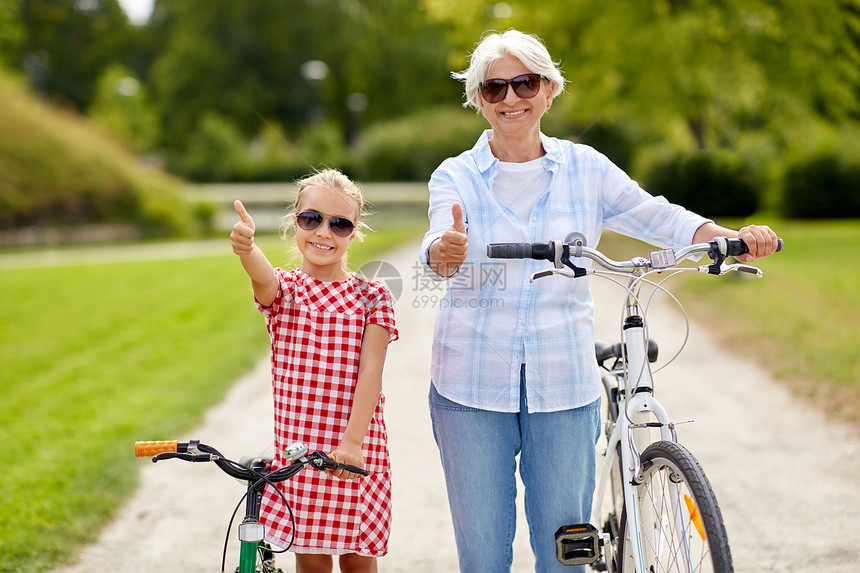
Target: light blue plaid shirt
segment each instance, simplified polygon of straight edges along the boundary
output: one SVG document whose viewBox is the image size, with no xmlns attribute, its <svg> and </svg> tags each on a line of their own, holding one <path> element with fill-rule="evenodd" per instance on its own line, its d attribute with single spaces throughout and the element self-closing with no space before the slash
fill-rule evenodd
<svg viewBox="0 0 860 573">
<path fill-rule="evenodd" d="M 525 363 L 528 412 L 546 412 L 581 407 L 599 398 L 601 390 L 594 350 L 593 303 L 586 278 L 547 277 L 530 284 L 530 275 L 549 266 L 546 261 L 488 259 L 485 245 L 503 242 L 547 242 L 577 231 L 585 235 L 588 246 L 596 247 L 604 227 L 662 247 L 679 248 L 690 244 L 695 231 L 708 220 L 646 192 L 604 156 L 590 147 L 541 135 L 544 151 L 543 166 L 550 174 L 549 189 L 525 190 L 539 195 L 527 221 L 522 221 L 498 200 L 492 190 L 499 163 L 488 146 L 493 130 L 487 130 L 472 149 L 444 161 L 430 178 L 429 228 L 418 254 L 429 277 L 444 281 L 427 266 L 428 247 L 452 225 L 451 205 L 456 201 L 463 207 L 469 245 L 465 263 L 448 281 L 447 294 L 440 300 L 434 328 L 431 369 L 432 382 L 441 395 L 460 404 L 492 411 L 517 412 L 520 404 L 520 365 Z M 580 260 L 577 264 L 587 266 L 590 261 Z"/>
</svg>

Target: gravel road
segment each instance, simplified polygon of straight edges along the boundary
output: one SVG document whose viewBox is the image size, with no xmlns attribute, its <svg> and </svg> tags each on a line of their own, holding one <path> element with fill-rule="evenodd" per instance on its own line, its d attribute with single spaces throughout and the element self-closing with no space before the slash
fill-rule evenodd
<svg viewBox="0 0 860 573">
<path fill-rule="evenodd" d="M 657 394 L 676 421 L 695 419 L 695 423 L 679 425 L 679 436 L 701 462 L 717 494 L 727 527 L 738 573 L 781 572 L 855 573 L 860 567 L 860 440 L 856 431 L 827 419 L 826 415 L 797 400 L 759 368 L 717 346 L 704 327 L 693 322 L 687 348 L 675 362 L 657 375 Z M 393 468 L 394 510 L 390 554 L 379 561 L 382 572 L 434 573 L 458 570 L 440 462 L 432 437 L 426 400 L 434 305 L 421 281 L 416 281 L 416 244 L 393 251 L 384 260 L 397 268 L 405 286 L 395 308 L 401 339 L 390 346 L 383 380 Z M 141 485 L 94 544 L 83 549 L 76 564 L 58 569 L 54 573 L 84 573 L 109 568 L 116 573 L 161 571 L 218 572 L 230 515 L 242 495 L 242 487 L 212 466 L 169 461 L 157 464 L 141 460 Z M 272 418 L 267 359 L 236 383 L 224 401 L 209 411 L 202 426 L 177 439 L 201 439 L 233 458 L 270 447 Z M 607 282 L 591 279 L 597 305 L 597 337 L 616 339 L 621 291 Z M 672 355 L 683 337 L 683 320 L 658 299 L 651 314 L 652 336 L 661 343 L 662 356 Z M 512 570 L 516 573 L 534 570 L 521 511 Z M 238 549 L 234 530 L 229 533 L 228 563 L 236 563 Z M 291 556 L 278 560 L 285 573 L 294 571 Z"/>
</svg>

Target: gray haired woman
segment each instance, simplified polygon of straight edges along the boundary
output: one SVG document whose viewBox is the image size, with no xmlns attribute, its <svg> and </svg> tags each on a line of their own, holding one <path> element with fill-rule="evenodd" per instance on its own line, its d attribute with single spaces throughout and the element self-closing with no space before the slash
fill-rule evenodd
<svg viewBox="0 0 860 573">
<path fill-rule="evenodd" d="M 744 261 L 772 254 L 776 247 L 776 236 L 768 227 L 752 226 L 734 231 L 647 193 L 603 155 L 588 146 L 545 136 L 539 122 L 564 89 L 565 80 L 540 38 L 514 30 L 487 35 L 471 54 L 467 71 L 453 75 L 465 83 L 466 105 L 477 108 L 490 125 L 472 149 L 444 161 L 430 177 L 430 225 L 419 254 L 429 276 L 449 284 L 436 316 L 431 366 L 430 407 L 434 433 L 444 468 L 461 572 L 510 571 L 514 535 L 517 456 L 524 489 L 525 509 L 537 571 L 576 571 L 555 560 L 554 532 L 562 525 L 589 522 L 595 479 L 595 445 L 599 431 L 599 375 L 594 357 L 593 305 L 586 278 L 575 282 L 547 280 L 530 283 L 530 275 L 541 268 L 541 262 L 528 260 L 499 263 L 485 258 L 488 242 L 543 242 L 564 237 L 573 230 L 584 234 L 589 245 L 597 245 L 603 229 L 610 229 L 662 247 L 678 248 L 718 236 L 741 237 L 750 247 Z"/>
</svg>

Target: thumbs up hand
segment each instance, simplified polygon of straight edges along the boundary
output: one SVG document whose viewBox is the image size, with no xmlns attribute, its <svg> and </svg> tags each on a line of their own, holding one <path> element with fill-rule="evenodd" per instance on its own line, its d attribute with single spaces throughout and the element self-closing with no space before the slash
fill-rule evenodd
<svg viewBox="0 0 860 573">
<path fill-rule="evenodd" d="M 453 203 L 452 208 L 453 223 L 443 234 L 440 239 L 436 240 L 431 246 L 429 260 L 431 268 L 441 276 L 451 276 L 462 264 L 466 257 L 468 246 L 468 239 L 465 226 L 462 207 L 459 203 Z"/>
<path fill-rule="evenodd" d="M 253 220 L 240 200 L 234 201 L 234 207 L 241 220 L 234 225 L 230 236 L 233 252 L 238 255 L 248 254 L 254 249 L 254 240 L 255 226 Z"/>
</svg>

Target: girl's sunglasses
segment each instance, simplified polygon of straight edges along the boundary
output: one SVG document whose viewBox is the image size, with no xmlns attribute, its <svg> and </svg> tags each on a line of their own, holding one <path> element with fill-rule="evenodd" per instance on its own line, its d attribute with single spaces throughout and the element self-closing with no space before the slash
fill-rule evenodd
<svg viewBox="0 0 860 573">
<path fill-rule="evenodd" d="M 299 227 L 304 230 L 310 231 L 318 228 L 326 218 L 320 213 L 313 211 L 307 211 L 299 213 L 296 217 L 296 220 Z M 327 217 L 330 230 L 336 235 L 342 237 L 348 237 L 353 231 L 355 226 L 353 222 L 348 219 L 337 216 Z"/>
<path fill-rule="evenodd" d="M 530 99 L 537 95 L 540 90 L 540 83 L 543 77 L 537 74 L 530 73 L 518 76 L 508 80 L 496 78 L 486 80 L 479 85 L 483 99 L 489 103 L 498 103 L 505 99 L 509 84 L 513 89 L 515 94 L 519 97 L 525 99 Z"/>
</svg>

